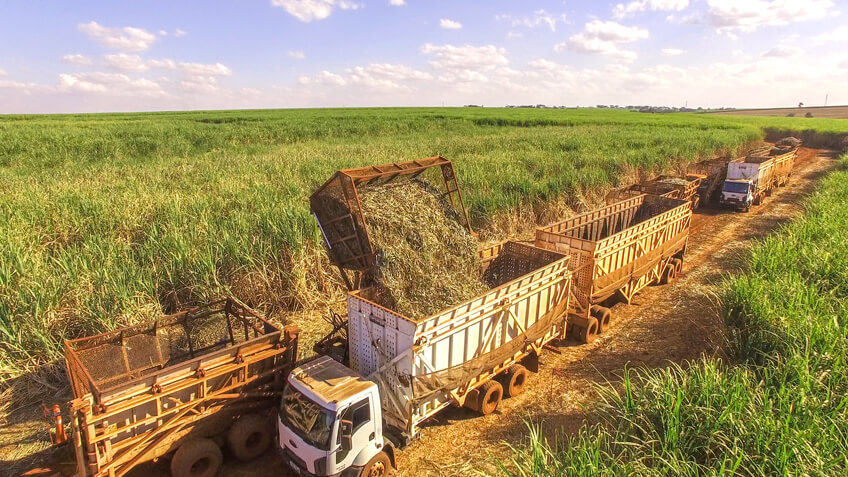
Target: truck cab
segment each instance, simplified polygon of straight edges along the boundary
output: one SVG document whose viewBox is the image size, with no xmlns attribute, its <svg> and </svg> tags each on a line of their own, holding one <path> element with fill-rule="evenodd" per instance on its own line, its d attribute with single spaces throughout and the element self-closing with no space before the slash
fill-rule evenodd
<svg viewBox="0 0 848 477">
<path fill-rule="evenodd" d="M 375 383 L 364 378 L 349 368 L 327 356 L 322 356 L 295 368 L 289 375 L 281 402 L 278 422 L 280 450 L 287 464 L 296 475 L 311 476 L 359 476 L 378 477 L 389 473 L 389 466 L 394 467 L 394 447 L 388 440 L 384 439 L 379 391 Z"/>
<path fill-rule="evenodd" d="M 725 181 L 722 190 L 720 202 L 724 205 L 738 208 L 748 211 L 753 202 L 753 181 L 749 179 L 734 179 Z"/>
</svg>

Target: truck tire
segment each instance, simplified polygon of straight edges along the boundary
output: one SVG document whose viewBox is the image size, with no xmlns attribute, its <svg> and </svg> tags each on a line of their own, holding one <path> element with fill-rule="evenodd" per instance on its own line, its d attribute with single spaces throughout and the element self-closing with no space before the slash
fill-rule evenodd
<svg viewBox="0 0 848 477">
<path fill-rule="evenodd" d="M 222 463 L 223 459 L 221 449 L 212 439 L 201 438 L 188 440 L 180 446 L 174 454 L 170 464 L 170 469 L 172 477 L 212 477 L 216 475 Z"/>
<path fill-rule="evenodd" d="M 501 377 L 501 382 L 505 398 L 513 397 L 521 393 L 529 375 L 528 370 L 522 365 L 513 363 Z"/>
<path fill-rule="evenodd" d="M 586 344 L 593 342 L 597 336 L 599 329 L 599 325 L 597 319 L 593 317 L 589 317 L 587 326 L 579 326 L 579 335 L 578 337 L 580 342 Z"/>
<path fill-rule="evenodd" d="M 696 194 L 691 198 L 691 207 L 693 211 L 698 209 L 700 205 L 700 196 Z"/>
<path fill-rule="evenodd" d="M 674 258 L 673 257 L 672 262 L 674 265 L 676 273 L 679 276 L 682 271 L 683 264 L 683 260 L 680 258 Z"/>
<path fill-rule="evenodd" d="M 389 457 L 385 453 L 381 451 L 370 460 L 362 470 L 359 477 L 383 477 L 388 476 L 392 468 Z"/>
<path fill-rule="evenodd" d="M 674 280 L 676 276 L 676 269 L 673 263 L 670 260 L 665 266 L 661 275 L 660 284 L 667 284 Z"/>
<path fill-rule="evenodd" d="M 237 459 L 246 462 L 255 459 L 264 453 L 268 448 L 271 443 L 273 435 L 273 429 L 269 420 L 265 417 L 258 414 L 246 414 L 237 419 L 228 430 L 226 438 L 228 448 Z"/>
<path fill-rule="evenodd" d="M 490 380 L 478 389 L 477 405 L 476 409 L 483 415 L 488 415 L 494 412 L 497 408 L 503 396 L 503 388 L 500 383 L 495 380 Z"/>
<path fill-rule="evenodd" d="M 591 306 L 591 315 L 597 320 L 598 324 L 598 334 L 604 333 L 609 327 L 611 323 L 611 310 L 607 307 L 596 305 Z"/>
</svg>

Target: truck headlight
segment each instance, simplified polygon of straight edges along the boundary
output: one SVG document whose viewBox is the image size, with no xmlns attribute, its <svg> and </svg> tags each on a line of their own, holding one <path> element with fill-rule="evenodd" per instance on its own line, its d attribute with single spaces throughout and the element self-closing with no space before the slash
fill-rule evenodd
<svg viewBox="0 0 848 477">
<path fill-rule="evenodd" d="M 314 463 L 315 474 L 319 476 L 327 475 L 326 472 L 326 464 L 327 458 L 323 456 L 322 458 L 316 459 Z"/>
</svg>

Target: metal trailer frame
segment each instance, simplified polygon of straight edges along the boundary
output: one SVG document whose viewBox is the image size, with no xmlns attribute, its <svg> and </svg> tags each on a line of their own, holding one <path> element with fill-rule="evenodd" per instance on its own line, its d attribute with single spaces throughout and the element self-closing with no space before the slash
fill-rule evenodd
<svg viewBox="0 0 848 477">
<path fill-rule="evenodd" d="M 74 399 L 70 402 L 72 435 L 78 476 L 123 477 L 137 464 L 163 456 L 175 449 L 189 436 L 211 436 L 219 433 L 241 412 L 268 410 L 276 405 L 287 375 L 296 362 L 299 327 L 293 326 L 280 329 L 234 298 L 227 298 L 206 305 L 137 325 L 98 335 L 65 342 L 65 359 Z M 192 323 L 222 313 L 227 324 L 225 339 L 201 349 L 193 349 L 191 343 Z M 91 366 L 100 351 L 117 356 L 117 366 L 123 370 L 108 377 L 92 376 Z M 171 333 L 184 333 L 189 353 L 164 360 L 161 342 L 172 338 Z M 154 349 L 149 365 L 138 366 L 144 358 L 135 348 Z M 93 351 L 89 359 L 84 356 Z"/>
<path fill-rule="evenodd" d="M 348 304 L 351 368 L 379 385 L 385 422 L 408 440 L 418 435 L 421 423 L 449 405 L 464 406 L 469 399 L 476 399 L 480 387 L 518 362 L 522 362 L 532 371 L 538 370 L 538 354 L 552 340 L 564 337 L 564 318 L 567 311 L 571 276 L 566 255 L 517 242 L 505 242 L 479 251 L 484 274 L 490 273 L 498 278 L 499 285 L 484 294 L 420 320 L 413 320 L 376 303 L 370 288 L 348 292 Z"/>
<path fill-rule="evenodd" d="M 623 190 L 611 192 L 606 199 L 607 206 L 611 204 L 635 197 L 642 194 L 647 194 L 675 199 L 680 199 L 690 201 L 693 209 L 697 208 L 699 201 L 695 196 L 697 195 L 702 182 L 708 177 L 704 174 L 688 173 L 684 176 L 660 175 L 652 179 L 639 184 L 635 184 Z M 683 179 L 687 181 L 686 185 L 667 183 L 662 181 L 670 178 Z"/>
<path fill-rule="evenodd" d="M 591 327 L 601 332 L 611 318 L 610 310 L 599 305 L 616 294 L 629 303 L 635 294 L 648 285 L 662 281 L 669 272 L 672 279 L 680 269 L 687 245 L 692 213 L 690 203 L 684 200 L 648 195 L 640 195 L 605 207 L 581 214 L 566 220 L 536 229 L 536 246 L 570 254 L 572 277 L 569 324 L 581 328 L 583 341 L 591 341 L 593 334 Z"/>
<path fill-rule="evenodd" d="M 404 162 L 339 170 L 310 196 L 310 208 L 317 221 L 331 260 L 338 269 L 348 290 L 354 290 L 372 284 L 376 267 L 376 257 L 368 232 L 367 222 L 363 216 L 358 190 L 362 187 L 381 185 L 394 181 L 414 179 L 434 168 L 439 168 L 444 185 L 444 195 L 454 210 L 461 224 L 473 234 L 459 184 L 451 161 L 440 156 L 426 158 Z"/>
</svg>

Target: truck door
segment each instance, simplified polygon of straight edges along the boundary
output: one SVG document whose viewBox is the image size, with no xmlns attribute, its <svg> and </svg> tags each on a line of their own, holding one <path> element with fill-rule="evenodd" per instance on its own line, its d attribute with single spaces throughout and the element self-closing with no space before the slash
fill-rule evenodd
<svg viewBox="0 0 848 477">
<path fill-rule="evenodd" d="M 348 407 L 341 415 L 341 426 L 337 435 L 337 445 L 338 451 L 335 458 L 337 472 L 353 465 L 364 465 L 376 452 L 377 430 L 374 417 L 376 413 L 372 410 L 372 400 L 368 396 Z M 342 444 L 345 425 L 350 427 L 350 447 L 346 449 Z M 367 452 L 361 452 L 366 448 Z"/>
</svg>

